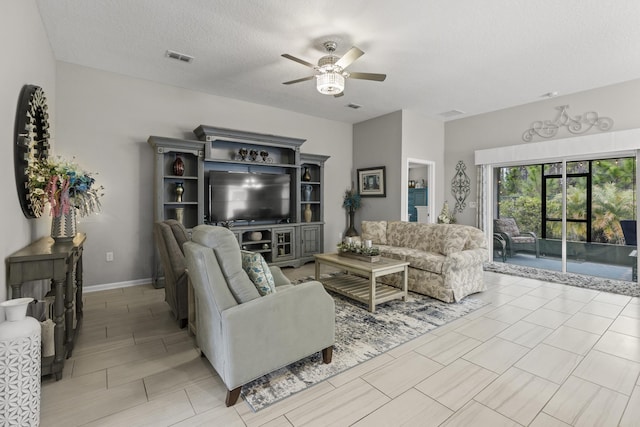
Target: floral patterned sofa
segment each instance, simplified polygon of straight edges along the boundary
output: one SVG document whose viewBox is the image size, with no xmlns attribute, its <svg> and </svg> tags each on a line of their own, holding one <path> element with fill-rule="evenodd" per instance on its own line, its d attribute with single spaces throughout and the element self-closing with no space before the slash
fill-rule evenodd
<svg viewBox="0 0 640 427">
<path fill-rule="evenodd" d="M 430 296 L 446 302 L 456 302 L 470 294 L 486 290 L 483 278 L 483 263 L 488 260 L 488 246 L 483 232 L 475 227 L 453 224 L 429 224 L 398 221 L 362 221 L 362 240 L 372 240 L 373 245 L 379 248 L 382 256 L 410 262 L 408 273 L 408 287 L 410 291 Z M 398 287 L 401 287 L 401 274 L 397 273 L 379 278 L 381 282 Z"/>
</svg>

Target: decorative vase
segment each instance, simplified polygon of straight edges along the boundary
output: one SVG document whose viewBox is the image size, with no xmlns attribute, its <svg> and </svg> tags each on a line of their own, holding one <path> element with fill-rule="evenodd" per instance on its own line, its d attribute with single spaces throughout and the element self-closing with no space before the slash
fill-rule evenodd
<svg viewBox="0 0 640 427">
<path fill-rule="evenodd" d="M 269 153 L 267 151 L 263 150 L 261 152 L 260 150 L 260 155 L 265 163 L 267 162 L 267 157 L 268 159 Z"/>
<path fill-rule="evenodd" d="M 249 152 L 249 157 L 251 161 L 256 161 L 258 155 L 258 151 L 254 149 L 251 149 Z"/>
<path fill-rule="evenodd" d="M 175 211 L 176 220 L 180 223 L 184 225 L 184 208 L 176 208 Z"/>
<path fill-rule="evenodd" d="M 181 158 L 180 155 L 176 155 L 176 158 L 172 166 L 173 170 L 173 174 L 177 176 L 183 176 L 185 170 L 185 166 L 184 162 Z"/>
<path fill-rule="evenodd" d="M 184 191 L 184 189 L 183 182 L 176 182 L 175 185 L 176 202 L 182 203 L 182 198 Z"/>
<path fill-rule="evenodd" d="M 355 210 L 350 209 L 348 212 L 349 217 L 348 215 L 349 220 L 348 224 L 348 228 L 345 233 L 345 236 L 351 237 L 356 235 L 357 237 L 358 233 L 354 226 L 355 222 L 354 215 L 355 217 Z"/>
<path fill-rule="evenodd" d="M 304 172 L 302 176 L 302 181 L 306 181 L 307 182 L 311 181 L 311 177 L 310 172 L 308 167 L 304 167 Z"/>
<path fill-rule="evenodd" d="M 311 205 L 306 203 L 304 213 L 304 218 L 305 222 L 309 223 L 312 219 L 312 216 Z"/>
<path fill-rule="evenodd" d="M 40 416 L 41 360 L 41 325 L 35 318 L 25 316 L 27 306 L 34 298 L 18 298 L 0 303 L 0 307 L 4 308 L 7 321 L 0 323 L 0 380 L 0 425 L 39 426 Z"/>
<path fill-rule="evenodd" d="M 51 226 L 51 236 L 56 243 L 61 242 L 68 242 L 73 240 L 77 233 L 76 212 L 75 208 L 71 207 L 68 213 L 63 213 L 58 216 L 53 216 Z"/>
<path fill-rule="evenodd" d="M 313 189 L 314 188 L 310 185 L 305 185 L 304 187 L 303 185 L 304 191 L 304 200 L 307 201 L 311 201 L 311 196 Z"/>
<path fill-rule="evenodd" d="M 259 231 L 253 231 L 249 236 L 251 241 L 258 241 L 262 239 L 262 233 Z"/>
<path fill-rule="evenodd" d="M 245 161 L 248 153 L 248 150 L 244 147 L 239 149 L 239 153 L 241 160 Z"/>
</svg>

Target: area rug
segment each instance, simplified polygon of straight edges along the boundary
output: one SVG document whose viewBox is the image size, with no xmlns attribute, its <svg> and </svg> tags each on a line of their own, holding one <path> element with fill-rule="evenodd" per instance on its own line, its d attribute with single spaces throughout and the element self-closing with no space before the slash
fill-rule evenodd
<svg viewBox="0 0 640 427">
<path fill-rule="evenodd" d="M 499 273 L 512 275 L 546 281 L 564 284 L 577 287 L 585 288 L 636 297 L 640 296 L 640 290 L 638 284 L 631 282 L 588 276 L 572 273 L 566 273 L 523 266 L 503 263 L 490 262 L 484 265 L 484 270 Z"/>
<path fill-rule="evenodd" d="M 408 301 L 395 300 L 377 306 L 375 314 L 368 312 L 366 306 L 330 292 L 335 301 L 336 309 L 335 332 L 336 340 L 331 364 L 322 364 L 320 352 L 310 356 L 286 367 L 264 376 L 242 387 L 242 396 L 253 410 L 257 411 L 316 384 L 398 346 L 477 309 L 487 304 L 470 296 L 457 303 L 449 304 L 419 294 L 409 293 Z M 309 278 L 302 281 L 313 280 Z"/>
</svg>

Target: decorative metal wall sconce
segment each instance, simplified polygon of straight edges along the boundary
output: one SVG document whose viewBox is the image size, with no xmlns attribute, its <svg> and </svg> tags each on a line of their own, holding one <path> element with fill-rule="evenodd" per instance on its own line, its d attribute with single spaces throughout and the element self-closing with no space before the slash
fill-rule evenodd
<svg viewBox="0 0 640 427">
<path fill-rule="evenodd" d="M 466 205 L 466 200 L 470 193 L 470 179 L 466 173 L 466 166 L 463 161 L 459 160 L 456 166 L 456 173 L 451 182 L 452 187 L 451 189 L 451 193 L 454 197 L 456 202 L 453 211 L 456 212 L 462 213 Z"/>
<path fill-rule="evenodd" d="M 582 134 L 594 127 L 601 131 L 606 131 L 611 129 L 613 125 L 613 120 L 608 117 L 599 117 L 598 113 L 591 111 L 574 117 L 570 117 L 566 110 L 569 108 L 569 104 L 556 107 L 559 112 L 555 120 L 534 121 L 531 125 L 531 127 L 524 132 L 522 137 L 525 142 L 531 142 L 535 135 L 545 138 L 552 138 L 557 134 L 560 127 L 566 127 L 569 132 L 573 134 Z"/>
</svg>

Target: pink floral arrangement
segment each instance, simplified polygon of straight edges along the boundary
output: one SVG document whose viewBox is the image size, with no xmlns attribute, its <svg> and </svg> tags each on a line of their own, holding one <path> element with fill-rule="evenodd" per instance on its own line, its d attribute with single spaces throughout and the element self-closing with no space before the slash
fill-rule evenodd
<svg viewBox="0 0 640 427">
<path fill-rule="evenodd" d="M 57 217 L 69 213 L 70 209 L 75 208 L 82 217 L 101 210 L 100 199 L 103 195 L 104 186 L 95 186 L 95 180 L 91 174 L 83 170 L 75 163 L 56 157 L 55 159 L 49 158 L 32 163 L 28 169 L 29 179 L 29 192 L 32 205 L 37 216 L 41 216 L 44 210 L 44 206 L 48 202 L 51 207 L 50 211 L 52 216 Z"/>
</svg>

